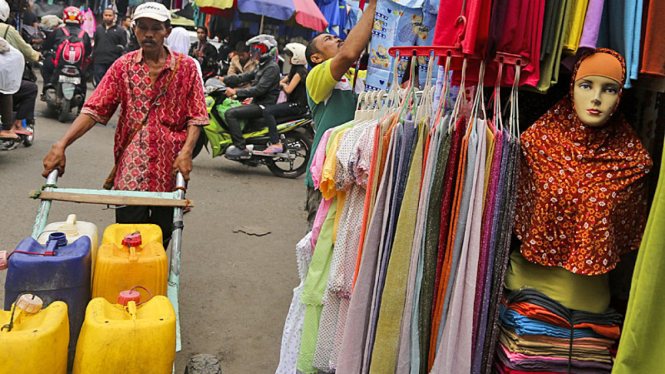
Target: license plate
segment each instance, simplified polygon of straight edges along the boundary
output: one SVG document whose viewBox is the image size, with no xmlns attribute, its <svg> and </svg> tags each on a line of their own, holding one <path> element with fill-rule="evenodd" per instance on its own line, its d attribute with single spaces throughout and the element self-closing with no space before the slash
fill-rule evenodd
<svg viewBox="0 0 665 374">
<path fill-rule="evenodd" d="M 80 84 L 81 83 L 81 79 L 78 77 L 72 77 L 60 75 L 59 78 L 59 82 L 62 83 L 70 83 L 76 85 Z"/>
</svg>

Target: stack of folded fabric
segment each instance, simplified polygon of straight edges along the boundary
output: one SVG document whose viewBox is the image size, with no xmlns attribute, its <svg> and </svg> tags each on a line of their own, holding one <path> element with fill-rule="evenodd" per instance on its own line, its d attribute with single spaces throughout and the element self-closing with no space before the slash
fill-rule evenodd
<svg viewBox="0 0 665 374">
<path fill-rule="evenodd" d="M 503 374 L 540 373 L 567 373 L 588 374 L 611 373 L 613 358 L 612 349 L 620 333 L 621 315 L 611 309 L 600 314 L 571 310 L 541 293 L 532 289 L 523 289 L 506 295 L 502 301 L 501 307 L 499 344 L 497 345 L 495 365 L 497 372 Z"/>
</svg>

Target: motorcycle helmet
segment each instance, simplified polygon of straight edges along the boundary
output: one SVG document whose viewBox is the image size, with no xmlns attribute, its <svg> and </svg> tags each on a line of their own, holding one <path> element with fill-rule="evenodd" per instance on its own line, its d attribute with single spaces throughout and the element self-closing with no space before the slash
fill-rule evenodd
<svg viewBox="0 0 665 374">
<path fill-rule="evenodd" d="M 6 22 L 9 17 L 10 11 L 10 7 L 8 3 L 4 0 L 0 0 L 0 21 L 2 22 Z"/>
<path fill-rule="evenodd" d="M 286 50 L 290 52 L 292 56 L 290 62 L 293 65 L 307 65 L 307 62 L 305 54 L 306 48 L 305 46 L 299 43 L 290 43 L 285 46 Z"/>
<path fill-rule="evenodd" d="M 65 8 L 63 12 L 63 21 L 66 23 L 71 23 L 80 25 L 83 23 L 84 17 L 82 12 L 77 7 L 71 6 L 66 8 Z"/>
<path fill-rule="evenodd" d="M 250 39 L 245 44 L 250 47 L 250 53 L 252 57 L 259 56 L 259 61 L 263 62 L 270 58 L 274 59 L 277 53 L 277 43 L 275 39 L 272 35 L 263 34 L 254 37 Z"/>
</svg>

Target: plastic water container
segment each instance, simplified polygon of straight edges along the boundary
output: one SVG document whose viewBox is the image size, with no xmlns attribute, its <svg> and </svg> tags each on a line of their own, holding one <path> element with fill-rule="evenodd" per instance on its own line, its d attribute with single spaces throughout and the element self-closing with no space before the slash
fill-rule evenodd
<svg viewBox="0 0 665 374">
<path fill-rule="evenodd" d="M 94 275 L 94 269 L 97 251 L 99 244 L 99 234 L 97 226 L 94 223 L 82 221 L 78 221 L 76 214 L 69 214 L 65 222 L 55 222 L 47 225 L 41 235 L 37 239 L 39 243 L 45 245 L 50 234 L 54 232 L 61 232 L 65 233 L 68 243 L 71 243 L 83 236 L 88 236 L 91 241 L 91 256 L 92 272 Z"/>
<path fill-rule="evenodd" d="M 67 352 L 69 340 L 69 326 L 67 314 L 67 305 L 62 302 L 54 302 L 43 310 L 41 298 L 28 294 L 24 294 L 17 300 L 13 316 L 11 311 L 0 311 L 0 325 L 4 326 L 0 332 L 0 352 L 2 352 L 2 363 L 0 363 L 0 374 L 31 374 L 36 373 L 67 374 Z"/>
<path fill-rule="evenodd" d="M 102 297 L 111 302 L 116 302 L 119 292 L 138 286 L 144 287 L 152 291 L 155 295 L 166 295 L 167 288 L 168 266 L 167 257 L 161 241 L 161 234 L 159 238 L 150 232 L 148 238 L 160 240 L 146 242 L 141 232 L 127 234 L 119 240 L 114 237 L 112 241 L 106 242 L 107 233 L 105 233 L 103 243 L 99 248 L 93 281 L 92 298 Z M 115 230 L 116 233 L 125 233 L 130 230 Z M 142 298 L 146 299 L 150 296 L 142 291 Z"/>
<path fill-rule="evenodd" d="M 162 233 L 161 229 L 158 225 L 150 224 L 112 224 L 106 228 L 103 234 L 102 245 L 108 243 L 114 243 L 119 246 L 121 246 L 123 240 L 126 235 L 137 232 L 141 233 L 143 243 L 155 242 L 162 243 Z"/>
<path fill-rule="evenodd" d="M 64 301 L 68 307 L 70 335 L 69 358 L 73 361 L 77 339 L 84 319 L 86 307 L 91 298 L 90 293 L 91 260 L 90 247 L 90 238 L 85 235 L 72 243 L 68 244 L 64 233 L 51 233 L 48 244 L 42 245 L 32 238 L 27 238 L 20 242 L 15 251 L 9 256 L 8 269 L 5 286 L 5 298 L 4 309 L 9 310 L 12 304 L 21 293 L 28 292 L 34 293 L 41 298 L 46 306 L 56 301 Z"/>
<path fill-rule="evenodd" d="M 166 296 L 156 296 L 144 303 L 139 303 L 140 297 L 137 291 L 125 291 L 114 305 L 103 298 L 94 298 L 88 306 L 76 353 L 73 374 L 114 374 L 121 373 L 172 374 L 176 345 L 176 316 L 172 305 Z"/>
</svg>

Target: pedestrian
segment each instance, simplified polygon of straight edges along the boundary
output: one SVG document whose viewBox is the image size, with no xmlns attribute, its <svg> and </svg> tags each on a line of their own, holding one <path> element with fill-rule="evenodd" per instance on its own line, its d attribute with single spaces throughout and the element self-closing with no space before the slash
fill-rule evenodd
<svg viewBox="0 0 665 374">
<path fill-rule="evenodd" d="M 167 44 L 170 49 L 175 52 L 181 53 L 187 56 L 190 44 L 189 34 L 185 28 L 181 27 L 174 27 L 171 32 L 167 39 Z M 190 56 L 188 56 L 196 65 L 197 71 L 201 80 L 203 86 L 205 86 L 202 73 L 201 67 L 197 59 Z"/>
<path fill-rule="evenodd" d="M 201 66 L 204 78 L 214 75 L 217 69 L 217 49 L 211 44 L 207 42 L 208 30 L 204 25 L 197 28 L 197 36 L 198 42 L 192 43 L 189 51 L 189 55 L 197 59 Z"/>
<path fill-rule="evenodd" d="M 127 43 L 126 47 L 129 45 L 130 40 L 132 36 L 131 29 L 131 17 L 127 16 L 120 16 L 119 14 L 118 19 L 118 24 L 125 30 Z M 124 50 L 127 51 L 127 48 Z"/>
<path fill-rule="evenodd" d="M 322 136 L 328 129 L 338 126 L 353 119 L 356 107 L 357 97 L 352 86 L 353 74 L 351 67 L 358 59 L 367 46 L 372 32 L 372 23 L 375 12 L 377 0 L 370 0 L 367 4 L 362 16 L 356 25 L 349 33 L 345 41 L 336 36 L 326 33 L 319 34 L 312 39 L 306 48 L 306 58 L 312 69 L 309 73 L 306 82 L 308 103 L 313 115 L 313 119 L 315 126 L 315 135 L 311 149 L 315 151 Z M 310 158 L 307 168 L 305 182 L 307 189 L 306 209 L 308 214 L 308 224 L 311 228 L 321 197 L 320 191 L 315 190 L 310 169 L 312 158 Z"/>
<path fill-rule="evenodd" d="M 116 16 L 113 9 L 104 9 L 102 16 L 103 18 L 103 23 L 97 26 L 96 31 L 93 38 L 94 42 L 94 48 L 92 54 L 94 65 L 94 77 L 96 85 L 100 83 L 106 72 L 115 61 L 122 55 L 127 44 L 127 33 L 121 26 L 115 23 Z"/>
<path fill-rule="evenodd" d="M 117 108 L 121 107 L 114 143 L 115 174 L 110 175 L 105 186 L 118 190 L 165 192 L 175 190 L 175 171 L 181 172 L 185 180 L 189 180 L 192 167 L 192 153 L 200 132 L 200 127 L 209 124 L 203 89 L 194 62 L 185 55 L 170 50 L 164 43 L 171 31 L 170 13 L 164 5 L 152 1 L 138 6 L 134 14 L 134 31 L 142 49 L 123 55 L 113 64 L 100 84 L 86 103 L 81 113 L 60 140 L 52 146 L 51 150 L 44 160 L 44 177 L 54 170 L 64 174 L 66 164 L 65 149 L 92 128 L 96 123 L 107 124 Z M 151 223 L 159 225 L 163 232 L 164 244 L 168 245 L 172 230 L 173 208 L 138 206 L 116 208 L 116 223 Z"/>
<path fill-rule="evenodd" d="M 2 118 L 2 129 L 0 132 L 0 138 L 13 140 L 19 138 L 18 134 L 25 135 L 32 135 L 23 128 L 22 124 L 23 120 L 34 123 L 34 110 L 38 89 L 37 85 L 33 82 L 23 79 L 20 87 L 18 91 L 12 95 L 0 94 L 0 108 L 5 108 L 0 110 Z M 30 45 L 25 42 L 16 29 L 5 23 L 9 16 L 9 6 L 5 0 L 0 0 L 0 37 L 4 38 L 8 43 L 22 53 L 26 61 L 35 62 L 41 60 L 41 54 L 33 49 Z M 16 117 L 12 119 L 14 109 L 17 109 Z M 18 143 L 13 143 L 13 145 L 18 145 Z"/>
</svg>

